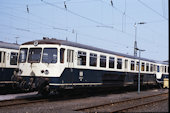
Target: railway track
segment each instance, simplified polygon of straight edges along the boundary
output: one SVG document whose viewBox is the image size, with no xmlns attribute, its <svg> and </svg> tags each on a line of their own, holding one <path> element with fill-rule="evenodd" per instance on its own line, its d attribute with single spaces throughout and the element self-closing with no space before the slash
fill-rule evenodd
<svg viewBox="0 0 170 113">
<path fill-rule="evenodd" d="M 98 105 L 84 108 L 76 109 L 75 111 L 91 112 L 111 112 L 109 113 L 123 112 L 127 111 L 131 109 L 137 108 L 142 106 L 149 105 L 154 103 L 168 100 L 168 93 L 163 93 L 159 94 L 152 95 L 136 98 L 123 100 L 121 101 L 114 102 Z"/>
<path fill-rule="evenodd" d="M 16 99 L 8 100 L 0 101 L 0 109 L 6 107 L 15 106 L 20 105 L 24 105 L 38 103 L 45 102 L 49 100 L 50 99 L 45 99 L 38 97 L 34 98 L 30 98 L 24 99 Z"/>
<path fill-rule="evenodd" d="M 105 104 L 84 108 L 73 110 L 76 111 L 93 112 L 93 111 L 96 112 L 118 112 L 123 111 L 137 107 L 142 105 L 134 104 L 136 106 L 127 106 L 123 108 L 119 107 L 122 106 L 126 106 L 121 104 L 126 104 L 128 103 L 130 105 L 129 103 L 134 103 L 134 101 L 140 101 L 144 99 L 146 99 L 153 98 L 150 100 L 155 100 L 154 102 L 163 101 L 162 98 L 163 97 L 167 97 L 163 99 L 167 101 L 168 93 L 162 93 L 160 94 L 153 95 L 142 97 L 131 99 L 115 102 Z M 36 103 L 51 102 L 61 100 L 67 100 L 76 98 L 76 99 L 81 98 L 83 97 L 76 95 L 78 94 L 70 94 L 70 92 L 67 92 L 69 93 L 65 96 L 50 96 L 47 98 L 41 97 L 43 96 L 38 96 L 30 98 L 22 99 L 16 99 L 10 100 L 0 101 L 0 109 L 3 108 L 17 106 L 25 105 L 38 104 Z M 154 97 L 158 97 L 162 99 L 160 100 L 154 99 Z M 149 102 L 145 103 L 143 102 L 142 104 L 144 105 L 149 104 Z M 64 95 L 66 93 L 65 91 Z M 151 102 L 153 103 L 153 101 Z M 109 111 L 106 111 L 107 110 Z"/>
</svg>

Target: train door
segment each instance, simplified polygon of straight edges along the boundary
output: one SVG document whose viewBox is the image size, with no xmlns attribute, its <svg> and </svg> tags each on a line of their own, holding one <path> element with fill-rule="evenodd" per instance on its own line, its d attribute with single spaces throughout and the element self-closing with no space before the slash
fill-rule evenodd
<svg viewBox="0 0 170 113">
<path fill-rule="evenodd" d="M 68 49 L 67 52 L 67 57 L 68 67 L 72 69 L 74 66 L 74 50 Z"/>
</svg>

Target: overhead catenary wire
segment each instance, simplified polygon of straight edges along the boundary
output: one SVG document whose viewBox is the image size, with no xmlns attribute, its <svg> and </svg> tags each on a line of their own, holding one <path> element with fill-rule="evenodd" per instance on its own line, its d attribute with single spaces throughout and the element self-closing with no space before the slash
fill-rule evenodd
<svg viewBox="0 0 170 113">
<path fill-rule="evenodd" d="M 168 21 L 168 18 L 162 15 L 158 12 L 146 4 L 140 0 L 137 1 L 142 4 L 144 6 L 152 11 L 163 18 Z"/>
<path fill-rule="evenodd" d="M 66 29 L 63 28 L 59 29 L 61 28 L 57 29 L 57 27 L 52 27 L 51 25 L 51 28 L 59 30 L 68 31 L 66 30 L 67 28 L 66 26 Z M 108 24 L 107 26 L 103 25 L 104 26 L 102 27 L 106 27 L 107 28 L 108 27 L 109 28 Z M 134 35 L 130 35 L 128 36 L 132 36 Z M 110 28 L 113 29 L 113 27 Z M 97 41 L 97 36 L 96 39 Z M 101 27 L 102 25 L 100 25 Z M 62 3 L 63 3 L 63 2 L 62 1 Z M 101 23 L 102 23 L 102 22 L 101 21 Z M 45 25 L 44 24 L 44 26 L 45 26 Z M 49 25 L 49 27 L 50 27 L 50 26 Z M 120 30 L 119 29 L 119 31 L 120 31 Z M 103 41 L 104 41 L 104 40 L 103 39 Z M 108 42 L 109 42 L 109 41 L 108 40 Z"/>
</svg>

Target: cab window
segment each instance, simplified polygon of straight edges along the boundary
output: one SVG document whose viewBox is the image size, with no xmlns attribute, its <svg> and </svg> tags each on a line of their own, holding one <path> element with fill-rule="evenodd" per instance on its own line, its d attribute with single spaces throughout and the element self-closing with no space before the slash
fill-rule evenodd
<svg viewBox="0 0 170 113">
<path fill-rule="evenodd" d="M 57 61 L 57 48 L 44 48 L 42 60 L 42 63 L 56 63 Z M 40 51 L 39 52 L 40 54 Z"/>
<path fill-rule="evenodd" d="M 26 62 L 27 54 L 28 49 L 26 48 L 21 48 L 20 51 L 19 59 L 19 63 L 25 63 Z"/>
<path fill-rule="evenodd" d="M 28 62 L 31 63 L 39 63 L 40 62 L 41 54 L 42 49 L 40 48 L 31 48 L 29 51 Z"/>
</svg>

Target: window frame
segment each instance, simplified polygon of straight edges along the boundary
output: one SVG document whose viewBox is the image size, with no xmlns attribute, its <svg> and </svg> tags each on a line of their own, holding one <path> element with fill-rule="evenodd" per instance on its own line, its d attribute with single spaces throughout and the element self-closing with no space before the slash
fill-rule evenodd
<svg viewBox="0 0 170 113">
<path fill-rule="evenodd" d="M 60 48 L 60 63 L 65 63 L 65 50 L 67 49 L 63 48 Z M 63 52 L 61 57 L 61 49 L 62 51 L 63 49 L 62 53 Z M 62 59 L 61 60 L 61 58 L 62 58 Z"/>
<path fill-rule="evenodd" d="M 77 56 L 77 65 L 82 66 L 86 66 L 87 62 L 86 64 L 87 60 L 87 53 L 84 51 L 78 51 Z"/>
<path fill-rule="evenodd" d="M 149 63 L 146 63 L 146 72 L 149 72 L 149 67 L 150 67 Z"/>
<path fill-rule="evenodd" d="M 106 68 L 106 64 L 107 58 L 105 55 L 100 55 L 100 67 L 105 68 Z"/>
<path fill-rule="evenodd" d="M 113 68 L 114 70 L 115 66 L 115 57 L 110 56 L 109 59 L 109 68 Z M 111 65 L 112 63 L 112 67 Z"/>
<path fill-rule="evenodd" d="M 145 71 L 145 62 L 141 62 L 141 71 Z"/>
<path fill-rule="evenodd" d="M 130 67 L 131 71 L 133 71 L 135 70 L 135 61 L 133 60 L 132 59 L 130 63 L 131 65 L 131 69 Z"/>
<path fill-rule="evenodd" d="M 26 63 L 28 58 L 28 56 L 29 48 L 20 48 L 19 52 L 20 50 L 19 54 L 19 58 L 18 63 Z M 26 56 L 24 60 L 24 61 L 21 62 L 21 58 L 20 60 L 21 55 L 21 51 L 22 49 L 26 49 Z"/>
<path fill-rule="evenodd" d="M 54 64 L 58 62 L 58 48 L 52 47 L 48 48 L 47 47 L 43 48 L 42 54 L 41 52 L 42 56 L 41 54 L 42 57 L 41 63 L 42 62 L 43 63 Z M 56 49 L 56 54 L 57 58 L 55 62 L 47 62 L 43 61 L 44 55 L 44 50 L 47 49 Z M 49 60 L 49 57 L 48 58 Z"/>
<path fill-rule="evenodd" d="M 123 62 L 122 58 L 117 58 L 117 69 L 122 69 L 122 62 Z"/>
<path fill-rule="evenodd" d="M 97 54 L 95 53 L 90 53 L 89 58 L 89 66 L 97 67 Z M 95 65 L 92 65 L 93 62 Z M 92 62 L 92 60 L 93 60 L 93 61 Z"/>
<path fill-rule="evenodd" d="M 16 52 L 11 52 L 10 55 L 10 61 L 10 65 L 17 65 L 18 63 L 17 59 L 18 61 L 18 53 Z M 11 57 L 13 53 L 14 54 L 16 55 L 14 60 L 16 61 L 13 63 L 11 61 L 12 61 Z"/>
</svg>

